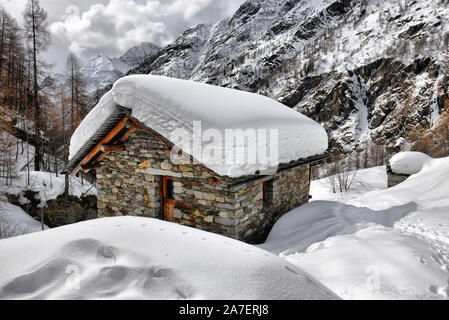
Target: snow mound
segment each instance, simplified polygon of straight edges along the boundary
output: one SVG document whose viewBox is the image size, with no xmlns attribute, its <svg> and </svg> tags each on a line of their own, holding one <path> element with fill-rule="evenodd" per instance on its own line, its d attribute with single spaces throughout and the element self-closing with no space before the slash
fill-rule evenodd
<svg viewBox="0 0 449 320">
<path fill-rule="evenodd" d="M 392 157 L 390 161 L 390 165 L 393 172 L 397 174 L 401 174 L 410 175 L 415 174 L 421 171 L 424 165 L 429 162 L 432 158 L 425 154 L 420 152 L 401 152 Z"/>
<path fill-rule="evenodd" d="M 7 238 L 30 233 L 42 231 L 42 227 L 40 222 L 35 220 L 29 215 L 25 212 L 19 207 L 11 204 L 4 200 L 0 199 L 0 238 Z M 45 230 L 49 227 L 44 226 Z"/>
<path fill-rule="evenodd" d="M 396 230 L 374 225 L 351 234 L 331 237 L 308 248 L 305 254 L 285 256 L 286 260 L 302 268 L 324 283 L 343 299 L 396 300 L 424 299 L 429 300 L 449 298 L 448 270 L 441 262 L 443 258 L 441 254 L 425 241 L 413 236 L 407 235 Z"/>
<path fill-rule="evenodd" d="M 429 159 L 421 170 L 393 188 L 371 191 L 356 198 L 350 197 L 346 203 L 317 201 L 295 210 L 281 218 L 274 227 L 267 241 L 261 247 L 279 255 L 312 275 L 344 299 L 449 299 L 449 158 Z M 378 176 L 365 173 L 365 185 L 359 188 L 368 190 L 379 185 Z M 373 168 L 371 172 L 376 173 L 379 168 Z"/>
<path fill-rule="evenodd" d="M 315 243 L 326 240 L 328 237 L 332 236 L 355 233 L 357 231 L 364 228 L 368 225 L 375 224 L 387 227 L 392 227 L 396 221 L 406 216 L 417 209 L 416 204 L 411 203 L 381 211 L 374 211 L 367 208 L 360 208 L 336 202 L 322 201 L 316 201 L 297 208 L 280 218 L 271 231 L 265 243 L 261 247 L 273 253 L 284 255 L 289 255 L 302 252 Z"/>
<path fill-rule="evenodd" d="M 228 238 L 175 224 L 153 219 L 132 217 L 117 217 L 85 222 L 6 240 L 0 241 L 0 299 L 7 299 L 336 299 L 335 295 L 298 268 L 276 256 L 261 249 Z"/>
<path fill-rule="evenodd" d="M 448 158 L 430 159 L 417 174 L 412 175 L 404 182 L 389 189 L 373 191 L 366 194 L 348 203 L 357 206 L 366 206 L 372 209 L 380 210 L 384 210 L 393 206 L 397 206 L 412 202 L 417 203 L 420 210 L 427 209 L 431 209 L 449 207 L 449 156 Z"/>
<path fill-rule="evenodd" d="M 328 147 L 328 137 L 323 127 L 305 116 L 269 98 L 251 93 L 208 85 L 188 80 L 182 80 L 159 76 L 145 75 L 135 75 L 122 78 L 115 83 L 112 89 L 81 124 L 72 137 L 70 151 L 71 159 L 99 128 L 115 107 L 111 99 L 120 106 L 132 109 L 132 116 L 181 148 L 189 150 L 191 155 L 203 164 L 222 176 L 236 177 L 253 174 L 260 170 L 273 168 L 270 157 L 264 161 L 260 158 L 257 164 L 247 163 L 243 165 L 234 161 L 233 165 L 224 160 L 226 155 L 224 142 L 218 145 L 222 150 L 223 161 L 216 161 L 215 157 L 202 151 L 212 143 L 208 141 L 201 141 L 201 148 L 188 148 L 177 140 L 184 131 L 188 146 L 195 139 L 193 123 L 201 120 L 201 128 L 203 132 L 209 129 L 217 129 L 224 141 L 226 130 L 251 130 L 257 134 L 259 130 L 278 129 L 277 145 L 278 157 L 276 165 L 324 153 Z M 244 153 L 255 154 L 265 144 L 270 152 L 270 137 L 267 132 L 265 143 L 260 138 L 258 143 L 244 143 Z M 232 140 L 232 144 L 236 146 L 238 142 Z"/>
</svg>

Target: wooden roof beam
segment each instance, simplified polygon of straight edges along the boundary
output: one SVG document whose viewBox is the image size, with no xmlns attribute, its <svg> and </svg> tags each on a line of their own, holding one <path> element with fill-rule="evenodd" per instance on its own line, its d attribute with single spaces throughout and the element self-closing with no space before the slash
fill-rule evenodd
<svg viewBox="0 0 449 320">
<path fill-rule="evenodd" d="M 101 146 L 104 145 L 108 144 L 123 128 L 125 128 L 130 117 L 126 116 L 103 138 L 89 153 L 78 165 L 71 173 L 72 176 L 77 174 L 81 169 L 82 171 L 82 166 L 85 165 L 97 155 L 97 153 L 101 151 Z"/>
<path fill-rule="evenodd" d="M 126 148 L 125 144 L 106 144 L 100 146 L 100 150 L 104 153 L 108 153 L 110 152 L 126 150 Z"/>
<path fill-rule="evenodd" d="M 94 163 L 96 164 L 82 166 L 82 171 L 86 173 L 87 173 L 91 170 L 95 170 L 100 168 L 101 167 L 99 163 Z"/>
</svg>

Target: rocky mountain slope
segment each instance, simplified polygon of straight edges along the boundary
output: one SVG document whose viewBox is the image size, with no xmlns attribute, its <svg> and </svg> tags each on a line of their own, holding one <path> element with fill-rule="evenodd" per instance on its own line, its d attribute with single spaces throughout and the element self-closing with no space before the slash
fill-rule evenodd
<svg viewBox="0 0 449 320">
<path fill-rule="evenodd" d="M 224 19 L 215 24 L 201 24 L 184 32 L 179 38 L 159 52 L 157 56 L 148 58 L 128 73 L 149 73 L 193 80 L 260 93 L 272 97 L 322 123 L 328 131 L 334 148 L 351 150 L 358 145 L 373 142 L 385 144 L 394 149 L 415 149 L 439 156 L 448 154 L 449 96 L 448 89 L 449 1 L 445 0 L 247 0 L 232 17 Z M 427 147 L 430 140 L 433 144 L 432 151 Z"/>
</svg>

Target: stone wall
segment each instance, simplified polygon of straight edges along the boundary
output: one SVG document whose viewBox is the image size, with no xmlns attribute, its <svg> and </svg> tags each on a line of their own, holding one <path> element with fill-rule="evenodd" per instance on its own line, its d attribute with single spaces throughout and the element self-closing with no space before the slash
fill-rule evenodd
<svg viewBox="0 0 449 320">
<path fill-rule="evenodd" d="M 403 182 L 411 176 L 407 175 L 401 175 L 393 173 L 389 173 L 388 176 L 388 188 L 394 187 L 395 186 Z"/>
<path fill-rule="evenodd" d="M 272 211 L 278 214 L 283 214 L 290 211 L 295 208 L 299 207 L 301 205 L 309 202 L 309 178 L 310 173 L 309 171 L 310 165 L 304 165 L 279 172 L 274 178 L 274 179 L 267 184 L 268 189 L 271 193 L 269 196 L 273 199 L 271 211 Z"/>
<path fill-rule="evenodd" d="M 284 213 L 308 201 L 308 165 L 280 172 L 274 177 L 265 177 L 236 185 L 233 180 L 216 176 L 204 168 L 189 163 L 177 165 L 171 163 L 169 154 L 171 147 L 144 130 L 139 130 L 129 138 L 126 144 L 126 150 L 112 153 L 105 158 L 97 174 L 98 205 L 99 217 L 127 215 L 161 218 L 160 174 L 173 176 L 175 207 L 175 221 L 181 224 L 220 234 L 251 243 L 263 241 L 277 218 Z M 271 178 L 269 197 L 264 204 L 263 182 Z"/>
</svg>

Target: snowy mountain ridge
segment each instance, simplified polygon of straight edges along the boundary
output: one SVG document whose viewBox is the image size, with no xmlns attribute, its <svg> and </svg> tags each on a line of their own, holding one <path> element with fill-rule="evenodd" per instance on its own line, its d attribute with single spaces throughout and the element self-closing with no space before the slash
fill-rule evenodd
<svg viewBox="0 0 449 320">
<path fill-rule="evenodd" d="M 375 0 L 282 0 L 249 0 L 244 3 L 231 18 L 224 19 L 215 24 L 202 24 L 188 30 L 172 43 L 160 51 L 155 58 L 145 60 L 129 73 L 148 73 L 198 81 L 254 92 L 272 97 L 322 123 L 328 131 L 334 147 L 349 150 L 372 140 L 396 149 L 410 147 L 439 156 L 449 154 L 443 132 L 448 120 L 447 112 L 449 108 L 448 82 L 449 74 L 447 70 L 449 37 L 449 10 L 447 1 Z M 429 136 L 436 137 L 438 146 L 428 151 L 424 139 Z"/>
<path fill-rule="evenodd" d="M 117 80 L 125 75 L 129 71 L 137 66 L 142 61 L 146 58 L 154 57 L 161 49 L 160 47 L 149 42 L 144 42 L 139 45 L 131 48 L 118 58 L 111 58 L 106 55 L 101 53 L 96 56 L 92 57 L 83 63 L 80 71 L 86 83 L 86 88 L 89 96 L 95 96 L 97 91 L 101 92 L 112 85 Z M 66 80 L 67 75 L 61 74 L 54 74 L 54 79 L 57 84 L 63 84 Z"/>
<path fill-rule="evenodd" d="M 108 87 L 134 67 L 141 61 L 148 57 L 153 56 L 161 49 L 157 46 L 149 42 L 145 42 L 137 46 L 130 48 L 125 54 L 118 58 L 110 58 L 103 54 L 99 54 L 98 56 L 91 58 L 81 70 L 87 80 L 87 86 L 88 92 L 93 92 Z"/>
</svg>

